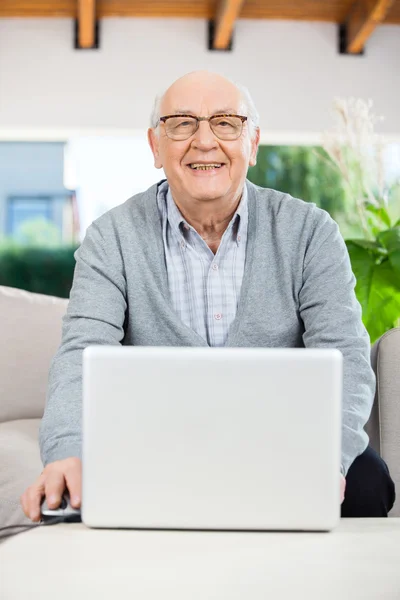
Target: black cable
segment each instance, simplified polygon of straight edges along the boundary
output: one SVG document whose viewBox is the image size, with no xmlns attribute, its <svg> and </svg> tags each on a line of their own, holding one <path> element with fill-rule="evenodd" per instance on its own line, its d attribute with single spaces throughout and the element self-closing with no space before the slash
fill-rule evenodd
<svg viewBox="0 0 400 600">
<path fill-rule="evenodd" d="M 51 517 L 46 520 L 36 524 L 27 524 L 13 525 L 0 528 L 0 532 L 7 530 L 14 529 L 22 529 L 19 531 L 15 532 L 4 535 L 0 535 L 0 541 L 9 537 L 12 537 L 19 534 L 24 532 L 30 529 L 46 526 L 53 525 L 64 522 L 68 522 L 68 517 L 61 516 L 63 517 Z"/>
<path fill-rule="evenodd" d="M 0 542 L 4 539 L 17 535 L 26 531 L 30 529 L 39 527 L 40 525 L 38 524 L 36 525 L 18 525 L 5 527 L 0 529 Z M 5 530 L 14 529 L 14 528 L 18 528 L 21 530 L 16 532 L 5 534 L 7 535 L 2 535 L 1 532 Z"/>
</svg>

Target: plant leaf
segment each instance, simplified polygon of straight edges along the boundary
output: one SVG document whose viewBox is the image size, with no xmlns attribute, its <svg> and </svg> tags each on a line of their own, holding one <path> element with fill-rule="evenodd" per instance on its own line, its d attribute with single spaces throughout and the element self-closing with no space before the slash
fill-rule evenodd
<svg viewBox="0 0 400 600">
<path fill-rule="evenodd" d="M 361 305 L 363 316 L 369 313 L 369 300 L 371 283 L 373 278 L 373 274 L 375 263 L 375 259 L 372 253 L 362 246 L 351 241 L 347 241 L 346 243 L 350 257 L 352 269 L 357 281 L 355 290 L 357 298 Z M 356 240 L 358 242 L 364 240 Z"/>
<path fill-rule="evenodd" d="M 399 285 L 400 283 L 400 250 L 395 250 L 389 254 L 389 261 L 392 267 L 397 274 L 399 281 Z"/>
<path fill-rule="evenodd" d="M 377 237 L 377 241 L 381 244 L 388 250 L 389 254 L 396 251 L 400 250 L 400 225 L 395 227 L 391 228 L 380 233 Z"/>
<path fill-rule="evenodd" d="M 384 207 L 380 206 L 381 207 L 377 207 L 370 203 L 366 203 L 365 207 L 367 211 L 373 214 L 385 225 L 390 228 L 391 226 L 391 220 L 389 215 L 387 211 Z"/>
<path fill-rule="evenodd" d="M 366 249 L 348 242 L 348 249 L 353 271 L 357 281 L 355 291 L 362 308 L 362 317 L 371 339 L 372 343 L 384 333 L 395 326 L 400 316 L 400 280 L 398 272 L 387 258 L 378 265 L 372 253 Z"/>
<path fill-rule="evenodd" d="M 376 250 L 380 247 L 378 243 L 379 242 L 362 239 L 353 239 L 349 240 L 346 240 L 346 244 L 353 244 L 365 249 Z"/>
<path fill-rule="evenodd" d="M 384 333 L 395 326 L 400 316 L 400 286 L 395 283 L 398 281 L 397 275 L 394 271 L 389 261 L 385 260 L 380 264 L 374 266 L 370 289 L 367 314 L 363 315 L 363 321 L 369 333 L 372 344 Z"/>
</svg>

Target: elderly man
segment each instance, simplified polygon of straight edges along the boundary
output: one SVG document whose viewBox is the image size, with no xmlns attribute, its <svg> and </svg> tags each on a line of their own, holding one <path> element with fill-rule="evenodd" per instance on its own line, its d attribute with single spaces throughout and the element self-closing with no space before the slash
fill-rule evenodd
<svg viewBox="0 0 400 600">
<path fill-rule="evenodd" d="M 345 244 L 335 223 L 324 210 L 278 191 L 258 188 L 245 180 L 248 167 L 255 164 L 260 135 L 257 112 L 247 91 L 218 75 L 196 71 L 177 80 L 156 103 L 148 136 L 156 168 L 163 168 L 168 178 L 103 215 L 93 223 L 76 255 L 76 268 L 61 344 L 50 370 L 47 404 L 40 432 L 41 455 L 45 468 L 36 482 L 20 498 L 25 512 L 34 522 L 40 519 L 40 501 L 45 494 L 50 508 L 58 507 L 64 489 L 68 487 L 73 507 L 81 506 L 81 391 L 82 349 L 91 344 L 109 344 L 171 346 L 332 347 L 340 349 L 344 357 L 344 385 L 341 481 L 342 516 L 386 516 L 394 501 L 394 486 L 385 463 L 368 445 L 368 437 L 363 428 L 370 415 L 376 384 L 369 360 L 370 340 L 361 320 L 361 310 L 354 293 L 355 282 Z"/>
</svg>

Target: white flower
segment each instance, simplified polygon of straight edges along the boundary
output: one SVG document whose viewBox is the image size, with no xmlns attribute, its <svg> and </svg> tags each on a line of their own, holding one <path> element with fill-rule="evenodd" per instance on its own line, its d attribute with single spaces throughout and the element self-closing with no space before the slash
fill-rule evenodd
<svg viewBox="0 0 400 600">
<path fill-rule="evenodd" d="M 387 204 L 387 193 L 385 189 L 384 172 L 384 153 L 385 143 L 382 137 L 375 133 L 375 124 L 384 119 L 373 114 L 373 101 L 350 97 L 350 98 L 334 98 L 334 111 L 336 118 L 336 128 L 323 134 L 323 147 L 340 171 L 355 201 L 358 210 L 362 212 L 367 201 L 377 206 Z"/>
</svg>

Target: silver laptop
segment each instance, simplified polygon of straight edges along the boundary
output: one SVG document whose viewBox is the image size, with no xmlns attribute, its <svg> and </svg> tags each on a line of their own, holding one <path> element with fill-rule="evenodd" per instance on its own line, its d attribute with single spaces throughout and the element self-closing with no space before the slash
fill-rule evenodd
<svg viewBox="0 0 400 600">
<path fill-rule="evenodd" d="M 197 348 L 92 346 L 83 352 L 83 475 L 82 520 L 89 527 L 224 530 L 332 530 L 340 519 L 340 490 L 342 354 L 335 349 L 287 349 Z"/>
</svg>

